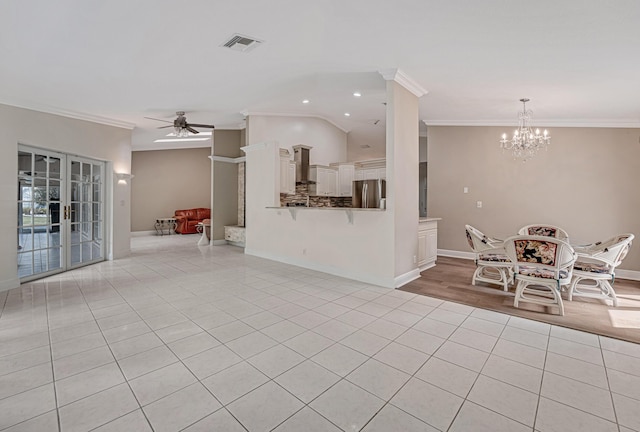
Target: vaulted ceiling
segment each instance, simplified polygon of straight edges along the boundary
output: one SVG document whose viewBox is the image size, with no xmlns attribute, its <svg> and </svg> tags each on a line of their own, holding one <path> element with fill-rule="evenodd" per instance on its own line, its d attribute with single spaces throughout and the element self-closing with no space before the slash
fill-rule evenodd
<svg viewBox="0 0 640 432">
<path fill-rule="evenodd" d="M 152 117 L 172 121 L 177 110 L 185 110 L 190 123 L 213 123 L 219 128 L 239 128 L 246 113 L 319 115 L 347 130 L 384 119 L 385 83 L 378 70 L 398 68 L 429 92 L 420 99 L 420 119 L 435 125 L 515 125 L 521 97 L 530 97 L 535 123 L 547 126 L 589 126 L 640 127 L 640 55 L 640 3 L 636 0 L 542 0 L 525 2 L 518 0 L 324 0 L 216 1 L 119 0 L 99 1 L 72 0 L 7 0 L 0 15 L 0 103 L 135 126 L 134 145 L 141 148 L 168 132 L 156 129 L 161 123 L 143 118 Z M 264 41 L 250 52 L 239 52 L 220 46 L 235 32 Z"/>
</svg>

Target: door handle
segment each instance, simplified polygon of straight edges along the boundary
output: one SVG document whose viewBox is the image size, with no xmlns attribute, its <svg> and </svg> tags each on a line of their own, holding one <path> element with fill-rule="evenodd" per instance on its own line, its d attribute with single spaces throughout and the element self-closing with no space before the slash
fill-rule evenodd
<svg viewBox="0 0 640 432">
<path fill-rule="evenodd" d="M 67 207 L 65 204 L 63 211 L 64 212 L 63 219 L 64 220 L 68 219 L 68 214 Z"/>
</svg>

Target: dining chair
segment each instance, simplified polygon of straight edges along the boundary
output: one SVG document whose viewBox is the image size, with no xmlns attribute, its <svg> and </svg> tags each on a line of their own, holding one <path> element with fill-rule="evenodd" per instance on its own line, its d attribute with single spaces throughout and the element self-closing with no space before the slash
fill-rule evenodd
<svg viewBox="0 0 640 432">
<path fill-rule="evenodd" d="M 504 249 L 502 240 L 489 237 L 470 225 L 465 225 L 466 235 L 468 243 L 475 254 L 475 262 L 477 267 L 472 278 L 472 285 L 475 286 L 477 281 L 485 282 L 491 284 L 501 285 L 504 291 L 509 291 L 509 284 L 513 282 L 512 261 L 507 257 Z"/>
<path fill-rule="evenodd" d="M 514 307 L 519 307 L 520 302 L 525 302 L 548 306 L 558 306 L 560 315 L 564 315 L 564 307 L 561 294 L 562 286 L 570 284 L 572 276 L 573 266 L 577 256 L 574 250 L 570 244 L 560 239 L 544 236 L 535 236 L 521 235 L 507 238 L 504 242 L 504 246 L 506 254 L 514 264 L 514 272 L 516 284 L 516 290 L 514 302 Z"/>
<path fill-rule="evenodd" d="M 613 286 L 615 279 L 615 268 L 619 266 L 626 256 L 632 244 L 634 234 L 623 234 L 611 238 L 603 242 L 598 242 L 588 245 L 575 247 L 578 257 L 574 267 L 573 279 L 570 286 L 568 296 L 569 301 L 576 296 L 604 299 L 611 300 L 614 307 L 618 307 L 618 301 Z"/>
<path fill-rule="evenodd" d="M 527 225 L 521 228 L 518 232 L 519 235 L 531 235 L 552 237 L 557 238 L 561 240 L 568 241 L 568 233 L 563 229 L 559 227 L 553 225 L 547 224 L 530 224 L 532 225 Z"/>
</svg>

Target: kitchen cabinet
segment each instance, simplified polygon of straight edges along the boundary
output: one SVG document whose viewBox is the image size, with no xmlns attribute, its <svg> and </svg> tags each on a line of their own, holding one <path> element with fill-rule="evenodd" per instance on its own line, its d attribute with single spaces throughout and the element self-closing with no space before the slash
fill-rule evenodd
<svg viewBox="0 0 640 432">
<path fill-rule="evenodd" d="M 355 170 L 354 176 L 354 180 L 371 180 L 386 179 L 386 167 L 380 168 L 360 168 Z"/>
<path fill-rule="evenodd" d="M 288 156 L 280 156 L 280 193 L 287 194 L 295 194 L 295 181 L 296 167 L 295 162 L 291 161 Z"/>
<path fill-rule="evenodd" d="M 363 169 L 363 180 L 375 180 L 379 179 L 379 170 L 375 168 L 371 168 L 367 169 Z"/>
<path fill-rule="evenodd" d="M 354 164 L 339 164 L 337 168 L 337 196 L 344 197 L 351 197 L 352 193 L 355 170 Z"/>
<path fill-rule="evenodd" d="M 425 270 L 434 266 L 437 259 L 437 219 L 430 218 L 432 219 L 422 219 L 419 221 L 418 234 L 418 247 L 417 264 L 420 271 Z"/>
<path fill-rule="evenodd" d="M 309 180 L 312 182 L 309 187 L 309 195 L 314 196 L 337 196 L 337 190 L 338 174 L 337 170 L 330 167 L 315 165 L 311 165 L 309 169 Z"/>
</svg>

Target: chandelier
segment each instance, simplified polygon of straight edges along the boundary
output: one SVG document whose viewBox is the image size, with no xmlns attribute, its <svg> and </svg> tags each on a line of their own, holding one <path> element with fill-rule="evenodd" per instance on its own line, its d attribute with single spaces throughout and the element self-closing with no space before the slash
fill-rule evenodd
<svg viewBox="0 0 640 432">
<path fill-rule="evenodd" d="M 519 123 L 518 129 L 515 130 L 511 139 L 507 139 L 507 133 L 503 134 L 500 142 L 500 146 L 503 151 L 511 151 L 515 159 L 521 158 L 524 162 L 531 158 L 541 149 L 546 149 L 550 142 L 551 137 L 546 129 L 541 133 L 539 129 L 534 130 L 528 123 L 532 115 L 532 111 L 526 109 L 526 102 L 530 102 L 528 98 L 519 99 L 523 104 L 523 110 L 518 113 Z"/>
</svg>

